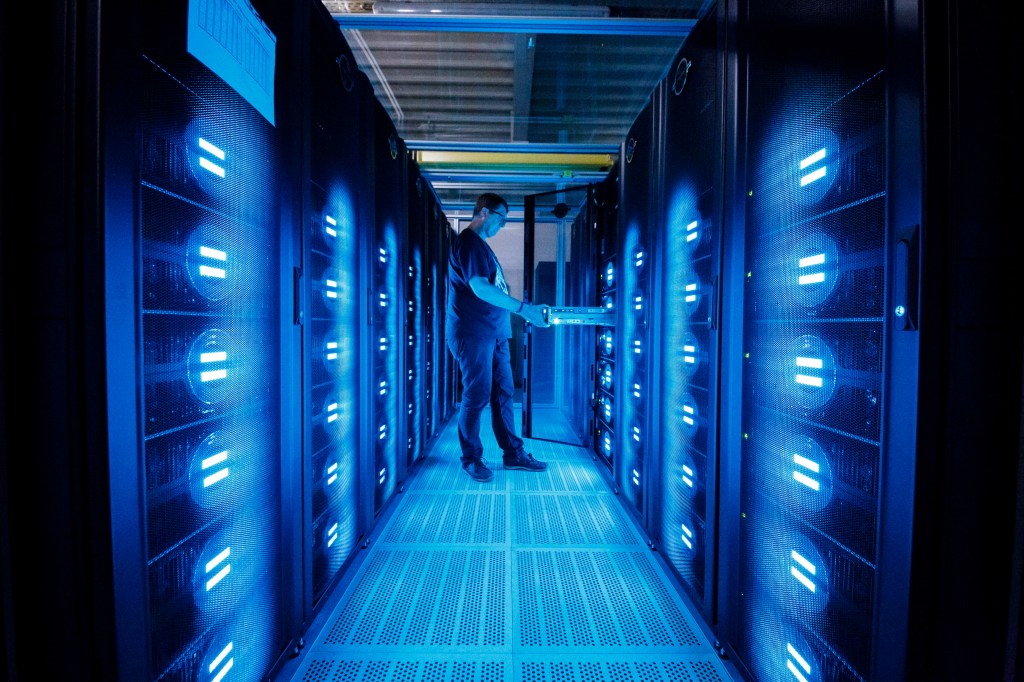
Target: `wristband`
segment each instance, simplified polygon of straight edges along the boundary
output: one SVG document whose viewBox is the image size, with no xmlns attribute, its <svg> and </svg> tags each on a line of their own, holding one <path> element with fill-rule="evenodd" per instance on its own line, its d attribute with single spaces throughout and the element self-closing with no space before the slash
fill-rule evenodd
<svg viewBox="0 0 1024 682">
<path fill-rule="evenodd" d="M 517 309 L 517 314 L 522 312 L 524 308 L 525 304 L 525 301 L 521 301 L 520 304 L 518 311 Z"/>
</svg>

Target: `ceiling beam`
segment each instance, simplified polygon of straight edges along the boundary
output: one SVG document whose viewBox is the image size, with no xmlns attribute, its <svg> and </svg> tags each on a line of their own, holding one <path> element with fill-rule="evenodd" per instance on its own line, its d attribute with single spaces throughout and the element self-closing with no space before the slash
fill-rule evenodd
<svg viewBox="0 0 1024 682">
<path fill-rule="evenodd" d="M 555 154 L 620 154 L 620 148 L 619 144 L 578 144 L 556 143 L 516 143 L 472 142 L 437 140 L 402 140 L 409 150 L 467 152 L 520 153 Z"/>
<path fill-rule="evenodd" d="M 421 174 L 436 188 L 464 187 L 468 185 L 481 184 L 501 186 L 511 184 L 547 184 L 596 182 L 605 179 L 609 173 L 593 171 L 572 172 L 567 174 L 553 173 L 519 173 L 511 171 L 505 172 L 467 172 L 435 171 L 428 169 L 421 169 Z"/>
<path fill-rule="evenodd" d="M 696 20 L 674 19 L 563 17 L 483 16 L 346 13 L 333 13 L 332 16 L 342 29 L 406 31 L 551 34 L 574 35 L 602 35 L 686 37 L 696 24 Z"/>
<path fill-rule="evenodd" d="M 517 142 L 528 140 L 528 128 L 531 110 L 532 90 L 534 70 L 534 54 L 535 34 L 518 34 L 515 38 L 515 52 L 513 78 L 513 105 L 510 136 L 510 141 Z"/>
</svg>

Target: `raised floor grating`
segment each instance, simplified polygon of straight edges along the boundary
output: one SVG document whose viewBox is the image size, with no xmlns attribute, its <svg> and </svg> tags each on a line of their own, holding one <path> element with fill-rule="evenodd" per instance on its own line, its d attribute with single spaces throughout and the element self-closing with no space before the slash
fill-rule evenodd
<svg viewBox="0 0 1024 682">
<path fill-rule="evenodd" d="M 524 647 L 567 648 L 594 650 L 625 647 L 634 652 L 692 652 L 703 644 L 679 606 L 663 588 L 664 577 L 654 574 L 649 556 L 641 551 L 544 551 L 516 551 L 517 621 L 517 643 Z"/>
<path fill-rule="evenodd" d="M 453 419 L 395 500 L 368 547 L 344 576 L 332 610 L 319 616 L 314 640 L 280 678 L 291 682 L 338 681 L 423 682 L 605 682 L 722 682 L 741 679 L 723 663 L 643 537 L 585 448 L 546 441 L 526 441 L 531 453 L 550 464 L 545 472 L 503 471 L 499 455 L 490 460 L 496 477 L 485 485 L 473 481 L 460 469 L 456 425 Z M 484 418 L 482 434 L 488 452 L 499 452 Z"/>
<path fill-rule="evenodd" d="M 402 513 L 396 516 L 379 542 L 407 544 L 425 543 L 430 544 L 505 544 L 507 540 L 506 528 L 508 496 L 504 493 L 488 494 L 466 492 L 460 495 L 444 494 L 426 494 L 408 495 L 403 501 Z"/>
<path fill-rule="evenodd" d="M 522 682 L 717 682 L 727 679 L 713 662 L 676 656 L 666 656 L 641 660 L 626 660 L 620 657 L 598 656 L 573 656 L 571 660 L 560 658 L 525 656 L 475 656 L 464 661 L 450 656 L 425 656 L 413 657 L 398 654 L 385 656 L 360 656 L 313 657 L 309 660 L 301 677 L 301 682 L 504 682 L 511 680 Z"/>
<path fill-rule="evenodd" d="M 389 550 L 381 549 L 374 552 L 359 577 L 351 596 L 338 611 L 331 625 L 320 641 L 321 647 L 347 650 L 354 647 L 366 650 L 394 647 L 430 650 L 448 649 L 484 652 L 505 650 L 508 640 L 508 551 L 487 549 Z"/>
<path fill-rule="evenodd" d="M 513 543 L 521 545 L 580 545 L 601 544 L 618 545 L 639 543 L 639 539 L 632 529 L 616 499 L 609 495 L 563 495 L 538 493 L 533 495 L 521 494 L 513 495 Z"/>
</svg>

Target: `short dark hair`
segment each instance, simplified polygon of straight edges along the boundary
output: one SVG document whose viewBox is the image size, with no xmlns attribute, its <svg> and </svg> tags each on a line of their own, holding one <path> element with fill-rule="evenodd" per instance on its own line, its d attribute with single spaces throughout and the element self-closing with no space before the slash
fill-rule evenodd
<svg viewBox="0 0 1024 682">
<path fill-rule="evenodd" d="M 487 208 L 491 212 L 499 206 L 504 206 L 506 213 L 508 212 L 508 204 L 500 195 L 488 192 L 480 195 L 476 202 L 473 213 L 474 217 L 478 215 L 483 208 Z"/>
</svg>

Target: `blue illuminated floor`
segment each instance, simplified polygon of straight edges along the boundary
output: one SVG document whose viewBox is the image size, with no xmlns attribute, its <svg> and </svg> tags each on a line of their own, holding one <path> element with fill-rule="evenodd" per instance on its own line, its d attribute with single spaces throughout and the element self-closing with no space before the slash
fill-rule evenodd
<svg viewBox="0 0 1024 682">
<path fill-rule="evenodd" d="M 305 651 L 284 678 L 297 682 L 432 681 L 598 682 L 603 680 L 709 682 L 738 679 L 720 660 L 657 559 L 583 447 L 528 440 L 528 449 L 550 465 L 543 473 L 501 470 L 500 453 L 484 418 L 483 437 L 495 478 L 486 484 L 475 483 L 460 469 L 455 421 L 451 422 L 394 502 L 394 511 L 379 523 L 364 554 L 345 577 L 333 607 L 319 618 Z"/>
</svg>

